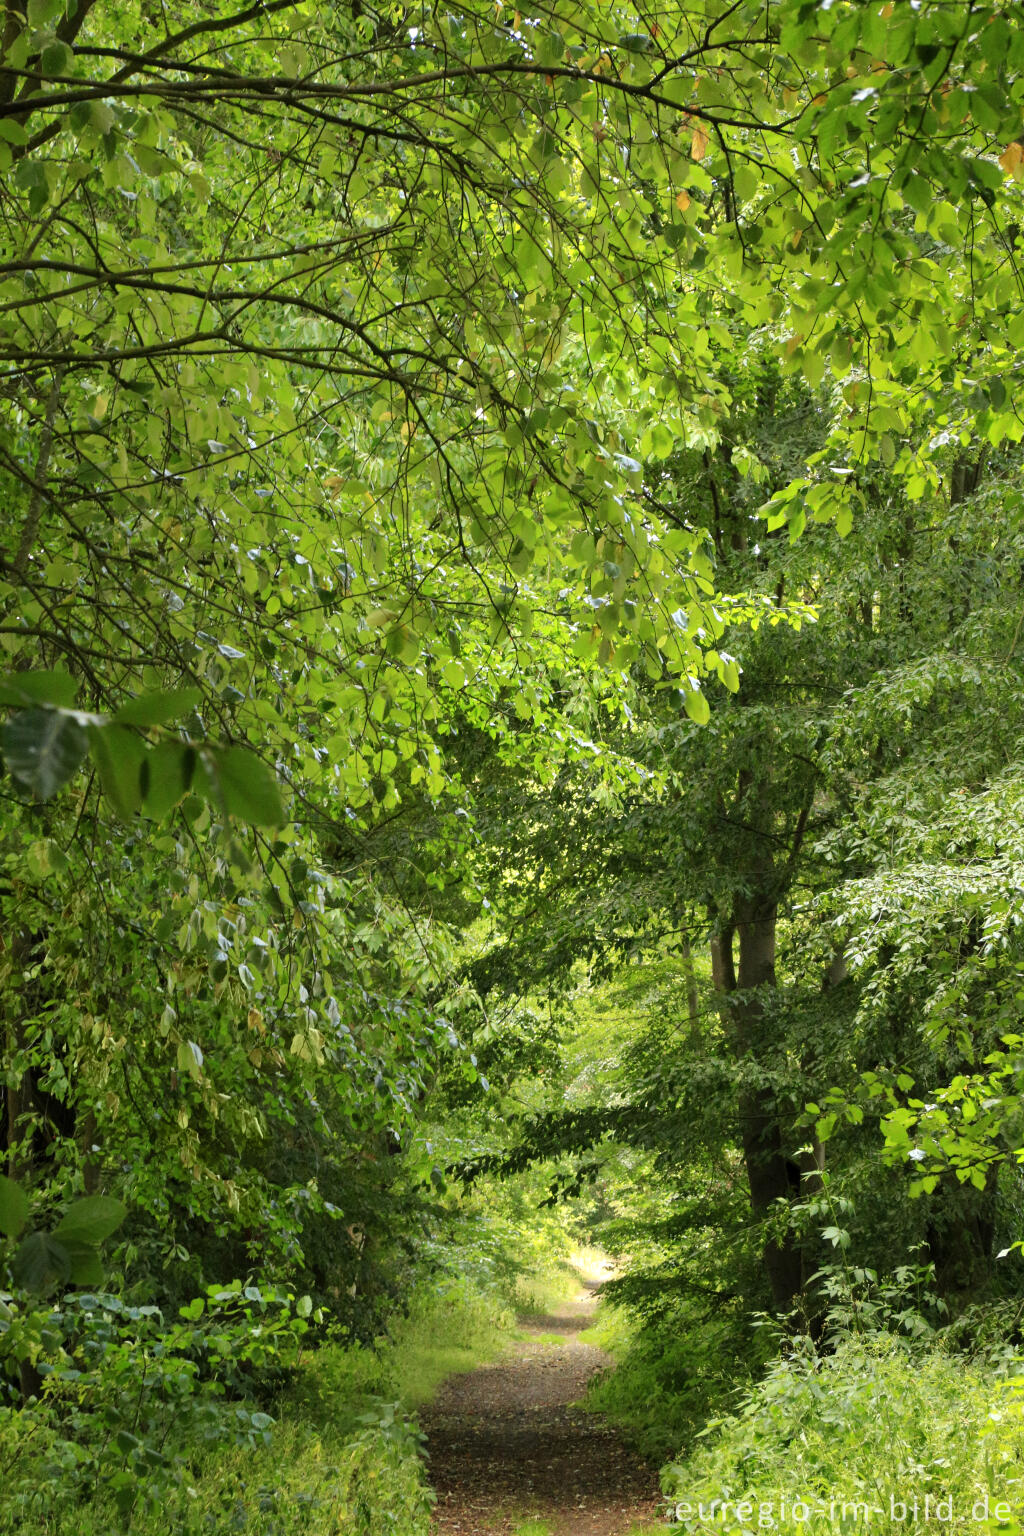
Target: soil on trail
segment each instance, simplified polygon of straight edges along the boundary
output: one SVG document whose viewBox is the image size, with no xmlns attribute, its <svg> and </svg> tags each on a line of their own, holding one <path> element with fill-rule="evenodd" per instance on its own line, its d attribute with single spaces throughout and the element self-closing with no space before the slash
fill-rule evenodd
<svg viewBox="0 0 1024 1536">
<path fill-rule="evenodd" d="M 554 1536 L 626 1536 L 637 1525 L 653 1525 L 659 1506 L 656 1472 L 623 1444 L 617 1432 L 596 1416 L 576 1406 L 593 1374 L 611 1363 L 607 1355 L 576 1337 L 592 1323 L 596 1297 L 590 1287 L 560 1315 L 531 1319 L 514 1351 L 496 1364 L 448 1379 L 434 1403 L 420 1415 L 427 1434 L 428 1472 L 437 1493 L 435 1536 L 508 1536 L 529 1516 L 547 1521 Z"/>
</svg>

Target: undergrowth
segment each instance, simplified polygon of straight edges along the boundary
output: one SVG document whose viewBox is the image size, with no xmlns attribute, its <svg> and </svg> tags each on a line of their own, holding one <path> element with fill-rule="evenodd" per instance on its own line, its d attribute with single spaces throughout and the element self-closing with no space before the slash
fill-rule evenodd
<svg viewBox="0 0 1024 1536">
<path fill-rule="evenodd" d="M 86 1423 L 48 1398 L 22 1409 L 0 1409 L 0 1461 L 5 1479 L 0 1493 L 0 1533 L 22 1536 L 223 1536 L 427 1536 L 431 1499 L 424 1475 L 421 1434 L 410 1411 L 427 1400 L 444 1377 L 494 1357 L 512 1337 L 513 1313 L 505 1298 L 451 1275 L 416 1293 L 406 1313 L 374 1347 L 330 1343 L 304 1355 L 291 1381 L 255 1414 L 248 1399 L 218 1401 L 217 1436 L 205 1445 L 195 1432 L 194 1416 L 177 1419 L 174 1403 L 163 1404 L 159 1451 L 153 1427 L 162 1415 L 150 1405 L 151 1432 L 144 1441 L 127 1426 L 111 1430 L 99 1456 L 97 1420 Z M 245 1433 L 225 1432 L 235 1413 Z"/>
<path fill-rule="evenodd" d="M 663 1485 L 678 1520 L 692 1530 L 713 1528 L 724 1535 L 753 1528 L 797 1530 L 810 1519 L 818 1530 L 846 1531 L 868 1523 L 873 1530 L 906 1531 L 907 1525 L 930 1524 L 939 1532 L 1019 1529 L 1024 1498 L 1024 1422 L 1019 1381 L 998 1375 L 1005 1365 L 967 1360 L 939 1336 L 918 1340 L 878 1331 L 841 1339 L 831 1353 L 817 1354 L 807 1340 L 798 1340 L 745 1395 L 733 1414 L 709 1423 L 697 1449 L 663 1469 Z"/>
<path fill-rule="evenodd" d="M 420 1466 L 418 1432 L 402 1412 L 375 1395 L 389 1384 L 381 1363 L 369 1353 L 328 1346 L 301 1370 L 297 1382 L 280 1396 L 274 1427 L 259 1443 L 198 1445 L 191 1439 L 165 1442 L 168 1475 L 137 1482 L 135 1500 L 128 1505 L 118 1496 L 117 1469 L 97 1481 L 77 1482 L 73 1442 L 39 1410 L 10 1411 L 0 1430 L 8 1476 L 0 1503 L 0 1530 L 44 1536 L 108 1536 L 129 1531 L 135 1536 L 212 1536 L 226 1531 L 241 1536 L 402 1536 L 426 1536 L 430 1505 Z M 125 1441 L 120 1471 L 128 1471 L 132 1449 Z"/>
<path fill-rule="evenodd" d="M 695 1318 L 684 1301 L 675 1310 L 640 1329 L 626 1309 L 602 1302 L 595 1325 L 581 1336 L 606 1351 L 616 1360 L 616 1368 L 593 1379 L 585 1400 L 589 1409 L 608 1415 L 643 1454 L 656 1461 L 665 1459 L 699 1432 L 709 1417 L 758 1376 L 773 1351 L 775 1340 L 753 1326 L 749 1314 L 729 1313 L 715 1319 Z"/>
<path fill-rule="evenodd" d="M 405 1407 L 414 1409 L 429 1401 L 445 1377 L 469 1370 L 491 1359 L 506 1348 L 515 1328 L 515 1312 L 511 1302 L 502 1295 L 489 1294 L 466 1281 L 448 1278 L 416 1296 L 407 1315 L 392 1327 L 390 1341 L 382 1347 L 395 1393 Z"/>
</svg>

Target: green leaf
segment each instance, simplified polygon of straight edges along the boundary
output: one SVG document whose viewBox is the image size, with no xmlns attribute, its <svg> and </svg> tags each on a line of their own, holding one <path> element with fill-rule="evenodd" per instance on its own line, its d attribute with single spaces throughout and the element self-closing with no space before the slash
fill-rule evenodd
<svg viewBox="0 0 1024 1536">
<path fill-rule="evenodd" d="M 72 1243 L 83 1243 L 92 1245 L 102 1242 L 121 1226 L 127 1214 L 127 1209 L 121 1201 L 108 1196 L 97 1195 L 85 1197 L 74 1202 L 64 1215 L 54 1232 L 54 1236 Z"/>
<path fill-rule="evenodd" d="M 28 0 L 27 17 L 30 27 L 41 28 L 48 26 L 64 13 L 65 8 L 64 0 Z"/>
<path fill-rule="evenodd" d="M 106 725 L 91 728 L 89 733 L 92 757 L 99 773 L 101 784 L 117 815 L 127 820 L 139 809 L 142 801 L 141 767 L 146 754 L 144 743 L 138 736 L 118 725 Z"/>
<path fill-rule="evenodd" d="M 0 751 L 11 775 L 42 800 L 48 800 L 73 776 L 86 754 L 88 743 L 86 732 L 74 717 L 57 710 L 35 709 L 13 715 L 0 730 Z"/>
<path fill-rule="evenodd" d="M 684 706 L 689 717 L 699 725 L 706 725 L 710 718 L 710 707 L 703 693 L 697 689 L 687 688 L 683 690 Z"/>
<path fill-rule="evenodd" d="M 145 815 L 160 821 L 176 806 L 191 787 L 197 756 L 195 749 L 183 743 L 168 741 L 155 746 L 146 753 L 140 769 L 140 783 Z"/>
<path fill-rule="evenodd" d="M 251 825 L 278 826 L 286 819 L 276 778 L 269 768 L 252 753 L 242 748 L 231 747 L 212 751 L 205 755 L 207 767 L 218 797 L 228 813 Z"/>
<path fill-rule="evenodd" d="M 16 1237 L 24 1227 L 28 1219 L 30 1208 L 29 1196 L 20 1184 L 4 1175 L 0 1175 L 0 1233 L 7 1237 Z"/>
<path fill-rule="evenodd" d="M 202 1075 L 203 1055 L 202 1048 L 195 1042 L 190 1040 L 178 1044 L 176 1055 L 177 1066 L 180 1070 L 189 1074 L 194 1080 L 199 1081 Z M 226 964 L 224 970 L 226 975 Z"/>
<path fill-rule="evenodd" d="M 60 845 L 53 839 L 41 839 L 30 845 L 26 855 L 28 866 L 35 879 L 44 879 L 51 874 L 66 872 L 70 866 L 70 861 Z"/>
<path fill-rule="evenodd" d="M 46 79 L 70 75 L 74 62 L 73 50 L 65 43 L 57 40 L 48 44 L 42 51 L 40 58 L 41 73 Z"/>
<path fill-rule="evenodd" d="M 823 356 L 816 352 L 808 352 L 803 355 L 803 370 L 804 376 L 809 384 L 814 386 L 820 383 L 824 375 L 825 364 Z"/>
<path fill-rule="evenodd" d="M 201 700 L 201 692 L 198 688 L 186 687 L 139 696 L 126 702 L 111 717 L 116 724 L 138 726 L 143 728 L 160 725 L 181 717 L 197 707 Z"/>
<path fill-rule="evenodd" d="M 109 133 L 115 122 L 115 116 L 111 107 L 105 101 L 91 101 L 87 106 L 89 121 L 90 126 L 103 136 Z"/>
<path fill-rule="evenodd" d="M 18 707 L 34 704 L 45 704 L 60 708 L 71 708 L 76 700 L 78 684 L 69 673 L 59 670 L 46 671 L 29 671 L 7 675 L 0 679 L 0 704 Z"/>
<path fill-rule="evenodd" d="M 70 1261 L 70 1280 L 76 1286 L 99 1287 L 103 1285 L 105 1278 L 105 1271 L 99 1254 L 94 1246 L 88 1243 L 65 1240 L 62 1244 L 68 1253 Z"/>
<path fill-rule="evenodd" d="M 39 1295 L 45 1294 L 58 1284 L 67 1282 L 71 1275 L 71 1257 L 66 1248 L 51 1234 L 34 1230 L 24 1238 L 14 1256 L 11 1268 L 16 1283 L 24 1289 Z"/>
</svg>

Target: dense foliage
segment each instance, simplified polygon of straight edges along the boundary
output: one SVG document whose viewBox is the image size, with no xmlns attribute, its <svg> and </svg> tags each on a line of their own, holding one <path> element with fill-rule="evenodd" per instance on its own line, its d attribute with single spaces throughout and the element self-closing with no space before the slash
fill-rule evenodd
<svg viewBox="0 0 1024 1536">
<path fill-rule="evenodd" d="M 1019 391 L 1024 31 L 1016 6 L 955 0 L 689 0 L 645 10 L 603 0 L 535 7 L 271 1 L 219 15 L 192 1 L 5 0 L 0 48 L 0 683 L 1 1411 L 17 1446 L 19 1521 L 47 1478 L 128 1521 L 194 1470 L 176 1435 L 254 1449 L 310 1343 L 360 1354 L 453 1260 L 490 1296 L 524 1269 L 522 1231 L 599 1233 L 623 1261 L 613 1290 L 641 1335 L 608 1398 L 661 1450 L 761 1370 L 776 1344 L 758 1311 L 830 1350 L 854 1293 L 903 1318 L 892 1271 L 928 1279 L 923 1328 L 1021 1293 L 1021 540 Z M 416 1435 L 396 1412 L 338 1429 L 339 1489 L 310 1495 L 368 1532 L 423 1528 Z M 827 1375 L 812 1353 L 769 1374 L 743 1414 L 796 1417 Z M 854 1416 L 867 1415 L 897 1356 L 847 1343 Z M 536 1204 L 570 1200 L 576 1215 L 537 1229 Z M 399 1498 L 366 1491 L 386 1463 Z"/>
</svg>

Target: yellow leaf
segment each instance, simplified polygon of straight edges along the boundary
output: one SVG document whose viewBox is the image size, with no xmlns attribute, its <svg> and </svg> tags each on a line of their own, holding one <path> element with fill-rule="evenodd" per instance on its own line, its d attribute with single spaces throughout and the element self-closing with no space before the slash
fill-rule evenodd
<svg viewBox="0 0 1024 1536">
<path fill-rule="evenodd" d="M 703 159 L 706 153 L 708 145 L 708 137 L 702 127 L 699 126 L 695 129 L 691 145 L 691 157 L 695 162 Z"/>
<path fill-rule="evenodd" d="M 1019 141 L 1015 140 L 1009 143 L 1004 151 L 999 157 L 999 164 L 1007 175 L 1012 175 L 1015 179 L 1020 180 L 1024 174 L 1024 148 Z"/>
<path fill-rule="evenodd" d="M 678 193 L 675 200 L 677 208 L 681 212 L 685 212 L 690 204 L 690 198 L 686 190 L 682 189 Z"/>
</svg>

